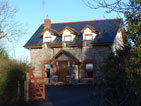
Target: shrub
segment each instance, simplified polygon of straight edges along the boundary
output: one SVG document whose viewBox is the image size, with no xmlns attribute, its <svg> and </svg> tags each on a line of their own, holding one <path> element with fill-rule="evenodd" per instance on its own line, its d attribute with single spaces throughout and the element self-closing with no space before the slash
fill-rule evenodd
<svg viewBox="0 0 141 106">
<path fill-rule="evenodd" d="M 117 51 L 117 53 L 116 55 L 113 53 L 108 54 L 106 58 L 102 67 L 101 68 L 101 73 L 99 79 L 98 77 L 94 86 L 95 88 L 98 87 L 102 91 L 101 95 L 97 95 L 102 97 L 102 101 L 100 106 L 131 106 L 135 105 L 136 106 L 141 106 L 135 101 L 137 101 L 137 97 L 136 96 L 132 90 L 130 90 L 130 88 L 127 83 L 127 79 L 128 79 L 126 70 L 128 66 L 129 53 L 129 49 L 127 48 L 125 48 L 125 49 Z"/>
<path fill-rule="evenodd" d="M 29 68 L 27 64 L 23 62 L 19 62 L 14 60 L 4 59 L 0 59 L 0 102 L 1 104 L 10 103 L 16 102 L 22 98 L 24 97 L 19 97 L 22 95 L 19 95 L 19 87 L 18 87 L 19 85 L 22 86 L 21 83 L 22 78 L 24 74 L 28 71 Z M 21 92 L 23 92 L 22 90 Z"/>
</svg>

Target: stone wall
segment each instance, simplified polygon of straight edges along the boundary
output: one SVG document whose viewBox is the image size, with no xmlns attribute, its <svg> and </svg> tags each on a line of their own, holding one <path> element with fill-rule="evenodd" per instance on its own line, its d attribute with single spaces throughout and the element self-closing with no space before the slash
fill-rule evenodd
<svg viewBox="0 0 141 106">
<path fill-rule="evenodd" d="M 78 47 L 75 47 L 71 48 L 65 48 L 63 49 L 71 54 L 77 59 L 81 62 L 82 60 L 82 48 Z"/>
<path fill-rule="evenodd" d="M 107 53 L 111 51 L 109 47 L 107 46 L 96 46 L 92 48 L 83 48 L 82 51 L 82 61 L 86 59 L 92 59 L 96 60 L 96 70 L 99 70 L 99 66 L 102 65 L 103 61 L 104 58 Z"/>
<path fill-rule="evenodd" d="M 53 56 L 53 52 L 52 54 L 53 50 L 52 49 L 44 48 L 42 49 L 31 49 L 31 67 L 34 67 L 35 68 L 34 72 L 35 76 L 40 77 L 42 69 L 42 61 L 51 59 Z"/>
<path fill-rule="evenodd" d="M 86 59 L 92 59 L 96 60 L 96 70 L 98 74 L 100 70 L 99 66 L 102 65 L 103 61 L 104 58 L 107 53 L 111 51 L 110 47 L 108 46 L 96 46 L 92 48 L 88 47 L 79 48 L 81 47 L 65 48 L 62 49 L 64 50 L 71 53 L 72 55 L 81 62 Z M 38 75 L 39 75 L 39 71 L 40 73 L 42 69 L 41 68 L 42 65 L 41 62 L 46 60 L 50 60 L 53 56 L 57 54 L 61 48 L 52 48 L 54 49 L 48 48 L 44 48 L 40 49 L 31 49 L 31 63 L 32 67 L 35 67 L 35 70 Z M 78 78 L 78 68 L 79 70 L 79 78 L 83 77 L 82 76 L 82 65 L 78 66 L 75 66 L 75 70 L 74 71 L 75 75 L 74 75 L 77 80 Z"/>
</svg>

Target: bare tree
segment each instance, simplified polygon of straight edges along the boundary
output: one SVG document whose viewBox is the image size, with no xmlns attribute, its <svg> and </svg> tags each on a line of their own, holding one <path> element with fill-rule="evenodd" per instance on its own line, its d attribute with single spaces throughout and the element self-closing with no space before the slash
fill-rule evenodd
<svg viewBox="0 0 141 106">
<path fill-rule="evenodd" d="M 18 22 L 15 21 L 15 16 L 17 12 L 17 9 L 10 6 L 10 3 L 6 0 L 0 0 L 0 39 L 8 38 L 6 39 L 10 41 L 11 41 L 15 40 L 18 36 L 23 34 L 24 32 L 21 28 L 22 25 Z"/>
<path fill-rule="evenodd" d="M 124 13 L 128 11 L 129 13 L 129 11 L 133 11 L 134 8 L 134 11 L 138 10 L 140 7 L 140 5 L 136 6 L 137 7 L 132 7 L 130 3 L 133 1 L 131 0 L 82 0 L 86 5 L 92 9 L 94 9 L 105 8 L 108 13 L 113 11 L 121 13 Z"/>
<path fill-rule="evenodd" d="M 82 0 L 89 8 L 93 9 L 97 9 L 102 8 L 106 9 L 107 14 L 108 13 L 113 12 L 121 13 L 124 14 L 125 18 L 124 25 L 124 27 L 127 33 L 126 34 L 128 38 L 129 41 L 130 39 L 130 42 L 129 42 L 132 47 L 133 44 L 136 45 L 138 44 L 136 43 L 137 39 L 141 36 L 139 36 L 140 34 L 139 30 L 141 21 L 140 22 L 141 12 L 141 8 L 140 3 L 141 5 L 141 0 Z M 139 29 L 137 30 L 135 32 L 135 29 Z M 132 28 L 132 32 L 131 30 Z"/>
</svg>

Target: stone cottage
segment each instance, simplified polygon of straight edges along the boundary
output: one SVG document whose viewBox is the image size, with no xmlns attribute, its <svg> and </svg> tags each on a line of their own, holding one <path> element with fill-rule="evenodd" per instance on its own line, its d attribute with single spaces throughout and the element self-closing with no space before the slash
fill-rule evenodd
<svg viewBox="0 0 141 106">
<path fill-rule="evenodd" d="M 125 39 L 122 33 L 123 31 L 122 27 L 123 25 L 123 21 L 121 18 L 111 19 L 93 20 L 83 21 L 69 22 L 55 23 L 51 23 L 51 21 L 48 17 L 44 21 L 44 23 L 37 30 L 25 45 L 24 47 L 30 50 L 31 56 L 31 65 L 35 68 L 34 72 L 36 76 L 40 76 L 42 71 L 45 71 L 46 83 L 64 82 L 65 83 L 90 83 L 97 77 L 100 70 L 99 66 L 102 65 L 105 55 L 106 54 L 110 52 L 115 52 L 117 48 L 118 49 L 119 49 L 123 46 Z"/>
</svg>

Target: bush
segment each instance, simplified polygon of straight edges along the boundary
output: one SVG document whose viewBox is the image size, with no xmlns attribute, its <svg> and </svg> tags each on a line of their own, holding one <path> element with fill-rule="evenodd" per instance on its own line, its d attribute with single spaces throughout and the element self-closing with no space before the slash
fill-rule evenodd
<svg viewBox="0 0 141 106">
<path fill-rule="evenodd" d="M 22 86 L 21 83 L 23 75 L 27 72 L 29 68 L 27 64 L 22 62 L 19 62 L 14 60 L 4 59 L 0 59 L 0 104 L 4 104 L 16 102 L 22 98 L 24 98 L 19 96 L 21 96 L 18 91 L 19 91 L 19 87 L 18 87 L 19 85 Z M 22 90 L 21 92 L 23 92 Z"/>
<path fill-rule="evenodd" d="M 113 53 L 108 54 L 106 58 L 102 67 L 101 68 L 101 72 L 100 77 L 96 80 L 94 88 L 98 87 L 102 91 L 101 95 L 97 95 L 102 97 L 102 101 L 100 106 L 133 106 L 140 106 L 137 102 L 137 97 L 131 89 L 130 91 L 130 88 L 127 83 L 127 79 L 128 79 L 126 70 L 128 66 L 129 54 L 129 50 L 130 49 L 126 48 L 125 49 L 117 51 L 117 53 L 116 55 Z"/>
</svg>

